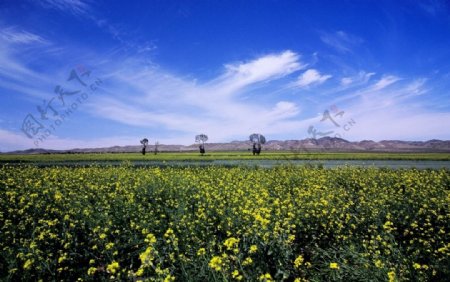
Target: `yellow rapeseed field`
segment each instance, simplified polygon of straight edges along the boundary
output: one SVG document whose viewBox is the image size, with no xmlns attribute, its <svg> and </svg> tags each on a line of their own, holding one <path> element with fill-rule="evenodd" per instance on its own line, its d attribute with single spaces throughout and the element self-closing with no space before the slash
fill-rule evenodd
<svg viewBox="0 0 450 282">
<path fill-rule="evenodd" d="M 283 166 L 266 169 L 243 167 L 136 168 L 129 165 L 117 167 L 66 167 L 40 168 L 32 166 L 0 166 L 0 280 L 17 281 L 21 280 L 48 281 L 58 280 L 85 281 L 99 280 L 196 281 L 405 281 L 442 281 L 450 277 L 450 174 L 448 170 L 387 169 L 344 167 L 329 169 L 307 167 Z"/>
</svg>

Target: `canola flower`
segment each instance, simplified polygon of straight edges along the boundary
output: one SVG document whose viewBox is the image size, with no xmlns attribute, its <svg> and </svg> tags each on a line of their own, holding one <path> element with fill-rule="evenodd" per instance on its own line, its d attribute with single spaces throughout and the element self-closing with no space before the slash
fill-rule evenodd
<svg viewBox="0 0 450 282">
<path fill-rule="evenodd" d="M 0 166 L 0 281 L 43 281 L 54 280 L 56 275 L 71 281 L 118 280 L 185 281 L 241 280 L 246 281 L 310 281 L 368 280 L 389 281 L 441 281 L 450 276 L 450 244 L 448 240 L 450 217 L 448 210 L 450 203 L 450 174 L 448 170 L 384 169 L 347 167 L 331 169 L 285 166 L 267 169 L 240 167 L 135 168 L 128 165 L 117 167 L 56 167 L 40 168 L 32 166 Z"/>
<path fill-rule="evenodd" d="M 273 281 L 271 274 L 267 273 L 264 274 L 259 277 L 260 282 L 261 281 L 263 281 L 268 282 Z"/>
<path fill-rule="evenodd" d="M 304 260 L 304 259 L 302 255 L 300 255 L 295 259 L 294 263 L 294 267 L 297 268 L 298 268 L 303 264 Z"/>
<path fill-rule="evenodd" d="M 340 268 L 338 263 L 332 262 L 329 264 L 329 268 L 332 269 L 339 269 Z"/>
<path fill-rule="evenodd" d="M 197 254 L 198 256 L 202 256 L 206 254 L 206 252 L 205 248 L 200 248 L 199 250 L 198 248 Z"/>
<path fill-rule="evenodd" d="M 238 270 L 234 270 L 231 275 L 232 278 L 238 281 L 240 281 L 244 278 L 243 277 L 239 272 Z"/>
<path fill-rule="evenodd" d="M 393 282 L 396 281 L 396 275 L 394 271 L 389 271 L 387 275 L 388 275 L 388 280 L 389 282 Z"/>
<path fill-rule="evenodd" d="M 245 258 L 242 264 L 245 266 L 251 265 L 253 262 L 252 258 L 248 257 L 246 258 Z"/>
<path fill-rule="evenodd" d="M 235 248 L 239 242 L 239 239 L 237 239 L 233 237 L 226 239 L 224 243 L 224 246 L 228 249 L 226 250 L 231 250 Z"/>
<path fill-rule="evenodd" d="M 110 273 L 115 274 L 119 268 L 119 263 L 115 261 L 114 261 L 107 266 L 107 271 Z"/>
<path fill-rule="evenodd" d="M 87 272 L 88 275 L 90 276 L 94 275 L 97 270 L 97 268 L 95 267 L 89 267 L 88 271 Z"/>
<path fill-rule="evenodd" d="M 222 257 L 216 256 L 212 258 L 208 264 L 210 268 L 211 268 L 216 271 L 221 271 L 223 266 L 223 261 Z"/>
</svg>

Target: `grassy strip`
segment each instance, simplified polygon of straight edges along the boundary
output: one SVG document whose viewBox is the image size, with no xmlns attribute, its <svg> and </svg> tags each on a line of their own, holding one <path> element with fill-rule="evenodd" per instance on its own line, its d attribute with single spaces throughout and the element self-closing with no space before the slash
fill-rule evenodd
<svg viewBox="0 0 450 282">
<path fill-rule="evenodd" d="M 47 154 L 25 155 L 16 155 L 8 154 L 0 155 L 0 163 L 6 163 L 29 162 L 37 163 L 44 162 L 101 161 L 201 161 L 224 160 L 439 160 L 446 161 L 450 160 L 450 153 L 327 153 L 304 153 L 282 152 L 265 152 L 259 156 L 254 156 L 250 153 L 245 151 L 239 152 L 212 152 L 202 156 L 195 152 L 172 153 L 160 153 L 157 155 L 149 154 L 145 156 L 138 153 L 100 153 L 96 154 L 92 153 L 80 154 Z"/>
</svg>

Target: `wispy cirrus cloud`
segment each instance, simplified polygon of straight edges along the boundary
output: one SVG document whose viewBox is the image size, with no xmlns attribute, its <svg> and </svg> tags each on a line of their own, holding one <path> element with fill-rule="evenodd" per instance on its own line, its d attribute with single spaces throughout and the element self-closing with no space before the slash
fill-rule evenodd
<svg viewBox="0 0 450 282">
<path fill-rule="evenodd" d="M 332 75 L 325 75 L 320 74 L 320 72 L 315 69 L 309 69 L 303 73 L 298 77 L 298 81 L 296 83 L 297 86 L 302 87 L 306 87 L 312 85 L 318 85 L 324 83 L 324 82 L 332 77 Z"/>
<path fill-rule="evenodd" d="M 375 75 L 375 74 L 376 73 L 372 72 L 359 71 L 357 75 L 351 76 L 347 76 L 342 78 L 341 81 L 341 85 L 344 86 L 359 85 L 367 83 L 370 79 L 371 77 Z"/>
<path fill-rule="evenodd" d="M 36 4 L 45 9 L 52 9 L 90 22 L 104 32 L 110 35 L 116 41 L 120 42 L 121 46 L 116 49 L 119 50 L 127 50 L 131 53 L 135 52 L 138 53 L 150 52 L 158 48 L 154 40 L 140 40 L 135 38 L 136 35 L 131 32 L 129 27 L 124 24 L 110 21 L 109 19 L 99 16 L 98 12 L 95 9 L 94 1 L 88 0 L 43 0 L 41 1 L 35 1 L 32 3 Z"/>
<path fill-rule="evenodd" d="M 35 54 L 42 54 L 53 48 L 53 43 L 49 40 L 38 34 L 13 26 L 0 27 L 0 75 L 2 78 L 0 81 L 0 87 L 30 96 L 42 98 L 48 96 L 40 87 L 44 84 L 52 82 L 51 76 L 44 75 L 29 66 L 30 62 L 36 59 Z"/>
<path fill-rule="evenodd" d="M 335 32 L 322 32 L 320 38 L 322 42 L 331 47 L 342 53 L 347 53 L 352 52 L 352 48 L 359 45 L 365 41 L 359 37 L 340 30 Z"/>
<path fill-rule="evenodd" d="M 242 98 L 248 94 L 247 87 L 263 84 L 269 81 L 285 77 L 303 68 L 304 64 L 299 60 L 300 56 L 289 50 L 278 53 L 269 54 L 249 61 L 225 65 L 224 73 L 213 79 L 201 84 L 175 76 L 160 69 L 156 70 L 150 70 L 143 68 L 134 61 L 127 61 L 127 71 L 112 74 L 111 79 L 117 81 L 120 85 L 120 89 L 111 90 L 112 95 L 106 99 L 102 99 L 92 106 L 92 113 L 103 118 L 126 124 L 148 127 L 161 127 L 184 134 L 193 134 L 199 130 L 212 135 L 218 140 L 225 140 L 231 136 L 237 136 L 258 130 L 268 133 L 282 132 L 283 128 L 290 127 L 299 122 L 290 120 L 301 112 L 295 102 L 280 100 L 271 105 L 259 102 L 260 97 L 254 96 L 247 100 Z M 134 95 L 130 95 L 124 104 L 119 98 L 121 89 L 134 89 Z"/>
<path fill-rule="evenodd" d="M 47 44 L 50 42 L 49 41 L 38 35 L 12 26 L 13 27 L 7 27 L 0 30 L 0 38 L 3 40 L 13 44 Z"/>
<path fill-rule="evenodd" d="M 58 10 L 63 12 L 67 12 L 76 15 L 83 15 L 89 12 L 90 8 L 90 6 L 87 1 L 83 0 L 42 0 L 37 2 L 45 8 L 50 8 Z"/>
<path fill-rule="evenodd" d="M 334 105 L 345 112 L 342 118 L 338 121 L 342 126 L 352 120 L 352 126 L 339 132 L 344 139 L 357 141 L 367 139 L 378 141 L 387 139 L 412 140 L 446 139 L 450 136 L 446 125 L 450 122 L 450 113 L 439 110 L 438 105 L 431 103 L 427 106 L 422 102 L 432 97 L 432 87 L 427 83 L 429 79 L 423 77 L 412 79 L 400 78 L 385 73 L 378 78 L 363 84 L 353 84 L 355 87 L 348 87 L 343 90 L 339 87 L 331 86 L 331 88 L 337 89 L 339 94 L 331 95 L 321 102 L 323 109 L 327 109 L 330 105 Z M 331 123 L 320 122 L 322 115 L 321 113 L 312 124 L 320 126 L 320 131 L 329 132 L 339 130 Z M 448 106 L 450 104 L 446 101 L 440 101 Z"/>
<path fill-rule="evenodd" d="M 232 91 L 255 83 L 279 78 L 290 74 L 306 67 L 306 64 L 301 63 L 299 55 L 289 50 L 276 54 L 272 54 L 266 55 L 251 61 L 225 65 L 225 73 L 212 83 L 220 85 L 225 85 L 229 87 L 228 91 Z"/>
<path fill-rule="evenodd" d="M 376 101 L 380 101 L 378 96 L 388 93 L 386 88 L 388 88 L 393 85 L 397 82 L 401 80 L 399 77 L 392 75 L 386 75 L 388 74 L 381 75 L 381 78 L 368 82 L 371 77 L 376 75 L 373 73 L 360 72 L 360 73 L 357 77 L 360 82 L 358 83 L 355 82 L 355 88 L 349 87 L 344 87 L 340 94 L 335 100 L 336 103 L 342 103 L 347 102 L 359 97 L 370 97 Z"/>
<path fill-rule="evenodd" d="M 450 6 L 449 2 L 445 0 L 423 0 L 425 1 L 420 1 L 418 4 L 420 8 L 426 12 L 428 14 L 434 17 L 436 16 L 440 16 L 445 15 L 448 19 L 448 10 Z"/>
<path fill-rule="evenodd" d="M 36 34 L 19 28 L 15 26 L 8 26 L 10 27 L 5 27 L 1 29 L 0 30 L 0 40 L 4 41 L 5 43 L 12 44 L 48 44 L 51 42 L 46 39 L 45 39 L 41 36 Z"/>
<path fill-rule="evenodd" d="M 352 130 L 349 139 L 358 140 L 364 139 L 381 140 L 385 139 L 412 140 L 445 139 L 449 139 L 447 125 L 450 121 L 450 114 L 425 107 L 420 101 L 418 95 L 424 95 L 421 99 L 426 99 L 430 93 L 426 84 L 427 79 L 421 78 L 402 82 L 391 88 L 381 88 L 376 86 L 388 84 L 380 83 L 383 78 L 366 88 L 363 92 L 358 92 L 353 96 L 359 98 L 346 101 L 348 102 L 341 101 L 337 102 L 344 105 L 348 111 L 356 121 L 357 125 Z"/>
<path fill-rule="evenodd" d="M 400 78 L 396 76 L 392 75 L 386 75 L 384 76 L 369 89 L 372 91 L 377 91 L 385 88 L 395 83 L 400 80 Z"/>
</svg>

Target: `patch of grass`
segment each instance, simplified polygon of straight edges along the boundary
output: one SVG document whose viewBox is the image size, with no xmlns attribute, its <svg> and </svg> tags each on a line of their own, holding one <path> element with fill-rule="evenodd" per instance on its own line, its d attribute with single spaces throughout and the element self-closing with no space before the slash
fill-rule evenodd
<svg viewBox="0 0 450 282">
<path fill-rule="evenodd" d="M 450 160 L 450 153 L 332 153 L 328 152 L 320 153 L 270 152 L 264 152 L 259 156 L 253 156 L 250 152 L 244 151 L 236 151 L 232 152 L 210 152 L 202 156 L 196 152 L 167 152 L 158 153 L 158 155 L 148 154 L 144 156 L 139 153 L 97 153 L 75 154 L 45 154 L 23 155 L 4 154 L 0 155 L 0 163 L 30 163 L 69 162 L 74 162 L 87 161 L 85 162 L 106 161 L 202 161 L 225 160 L 439 160 L 446 161 Z"/>
</svg>

